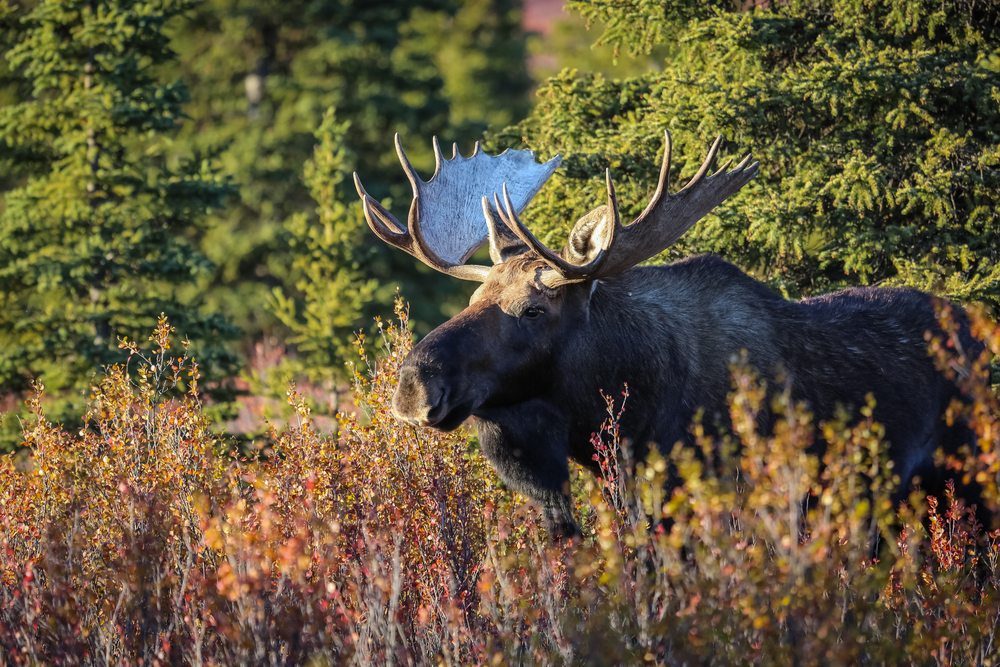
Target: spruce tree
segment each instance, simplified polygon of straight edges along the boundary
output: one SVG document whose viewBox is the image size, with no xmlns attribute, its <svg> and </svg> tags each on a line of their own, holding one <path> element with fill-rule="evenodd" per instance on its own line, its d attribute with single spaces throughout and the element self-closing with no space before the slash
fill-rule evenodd
<svg viewBox="0 0 1000 667">
<path fill-rule="evenodd" d="M 7 65 L 23 82 L 29 94 L 20 102 L 0 108 L 0 138 L 4 151 L 18 155 L 24 173 L 4 197 L 0 229 L 0 387 L 6 396 L 24 394 L 35 377 L 44 383 L 50 395 L 61 398 L 61 412 L 50 412 L 70 421 L 77 416 L 94 374 L 104 365 L 122 358 L 118 345 L 120 335 L 144 340 L 162 312 L 188 338 L 208 381 L 218 387 L 231 370 L 233 358 L 222 343 L 233 332 L 223 319 L 205 312 L 178 293 L 211 267 L 199 249 L 205 211 L 220 206 L 230 189 L 204 162 L 167 159 L 171 138 L 181 120 L 186 91 L 179 82 L 164 83 L 158 78 L 164 64 L 174 58 L 164 31 L 165 22 L 191 7 L 189 0 L 40 0 L 21 20 L 14 45 L 6 52 Z"/>
<path fill-rule="evenodd" d="M 512 0 L 398 0 L 374 3 L 363 0 L 307 0 L 295 3 L 266 0 L 207 0 L 175 31 L 180 67 L 193 92 L 192 104 L 186 108 L 193 121 L 181 131 L 184 145 L 216 156 L 240 188 L 240 203 L 217 213 L 215 230 L 206 240 L 205 250 L 218 266 L 208 297 L 235 317 L 250 332 L 286 334 L 274 319 L 287 326 L 298 343 L 334 349 L 344 342 L 320 344 L 323 329 L 336 334 L 368 326 L 371 318 L 359 312 L 350 292 L 305 287 L 310 279 L 338 282 L 357 269 L 363 285 L 374 279 L 382 289 L 374 300 L 386 304 L 399 284 L 413 306 L 414 320 L 422 324 L 439 321 L 457 304 L 461 286 L 381 247 L 365 230 L 351 182 L 336 187 L 337 203 L 321 198 L 320 209 L 334 206 L 347 215 L 336 224 L 355 225 L 350 241 L 363 247 L 318 253 L 317 246 L 327 244 L 325 223 L 312 227 L 315 186 L 303 179 L 303 166 L 310 158 L 326 109 L 336 108 L 336 124 L 349 123 L 350 128 L 331 149 L 356 162 L 372 195 L 392 198 L 405 211 L 411 193 L 393 152 L 392 137 L 398 130 L 418 168 L 432 170 L 431 136 L 468 142 L 467 147 L 490 125 L 501 127 L 524 116 L 529 88 L 518 1 Z M 343 357 L 321 360 L 307 351 L 311 369 L 322 378 L 343 371 Z M 361 254 L 366 259 L 359 267 L 344 258 Z M 306 252 L 312 263 L 307 272 L 298 252 Z M 280 298 L 270 300 L 276 287 Z M 323 304 L 312 301 L 322 293 Z"/>
<path fill-rule="evenodd" d="M 362 321 L 371 317 L 378 301 L 373 298 L 377 291 L 377 281 L 366 277 L 364 267 L 371 260 L 372 248 L 366 241 L 368 232 L 360 207 L 354 204 L 354 187 L 350 176 L 357 162 L 349 151 L 345 138 L 350 130 L 350 123 L 338 120 L 334 109 L 329 109 L 316 133 L 317 143 L 313 157 L 305 167 L 305 180 L 317 205 L 315 212 L 295 214 L 286 224 L 290 234 L 292 291 L 274 289 L 272 306 L 276 315 L 292 332 L 290 339 L 300 354 L 300 363 L 295 370 L 332 387 L 335 381 L 343 378 L 345 361 L 354 357 L 354 335 Z"/>
<path fill-rule="evenodd" d="M 527 214 L 549 242 L 558 244 L 578 215 L 603 200 L 603 168 L 611 167 L 625 216 L 639 212 L 655 184 L 664 128 L 674 137 L 675 188 L 696 169 L 715 133 L 724 133 L 733 157 L 751 149 L 762 164 L 758 178 L 683 238 L 670 255 L 714 250 L 794 296 L 855 284 L 909 284 L 967 301 L 1000 302 L 1000 81 L 996 64 L 999 10 L 994 2 L 916 0 L 793 0 L 740 10 L 749 3 L 636 1 L 630 2 L 572 2 L 573 8 L 607 27 L 601 40 L 623 53 L 662 53 L 662 67 L 627 79 L 610 79 L 598 73 L 565 70 L 541 88 L 532 117 L 494 138 L 496 145 L 509 145 L 522 139 L 542 154 L 565 153 L 564 168 Z"/>
</svg>

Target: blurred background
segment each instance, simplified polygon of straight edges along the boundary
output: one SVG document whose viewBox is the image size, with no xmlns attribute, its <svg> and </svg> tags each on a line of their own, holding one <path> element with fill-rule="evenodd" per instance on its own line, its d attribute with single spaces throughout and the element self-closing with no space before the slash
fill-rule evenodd
<svg viewBox="0 0 1000 667">
<path fill-rule="evenodd" d="M 43 383 L 49 416 L 79 424 L 91 386 L 106 365 L 125 359 L 119 338 L 144 341 L 162 312 L 202 366 L 202 387 L 219 429 L 252 440 L 285 415 L 285 392 L 293 380 L 320 414 L 331 415 L 347 398 L 357 335 L 373 334 L 373 318 L 390 316 L 397 291 L 408 301 L 417 336 L 462 308 L 475 285 L 447 278 L 379 242 L 367 231 L 350 175 L 357 169 L 370 193 L 404 218 L 411 195 L 391 146 L 397 131 L 418 171 L 432 172 L 431 136 L 469 151 L 478 138 L 492 151 L 531 147 L 543 160 L 560 152 L 565 164 L 524 215 L 543 240 L 558 246 L 578 217 L 601 201 L 603 169 L 612 168 L 625 216 L 642 210 L 656 181 L 663 128 L 674 133 L 676 174 L 690 177 L 716 133 L 725 134 L 729 156 L 752 150 L 762 165 L 761 176 L 689 233 L 663 260 L 695 252 L 717 252 L 791 298 L 856 284 L 906 284 L 994 308 L 1000 300 L 1000 170 L 1000 7 L 982 0 L 604 1 L 518 0 L 334 1 L 211 0 L 103 1 L 0 1 L 0 301 L 0 408 L 5 412 L 0 450 L 16 445 L 25 399 Z"/>
</svg>

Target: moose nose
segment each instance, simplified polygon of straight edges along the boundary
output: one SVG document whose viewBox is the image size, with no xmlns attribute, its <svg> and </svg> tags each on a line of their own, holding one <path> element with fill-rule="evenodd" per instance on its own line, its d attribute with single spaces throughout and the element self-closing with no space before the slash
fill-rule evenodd
<svg viewBox="0 0 1000 667">
<path fill-rule="evenodd" d="M 446 393 L 442 382 L 435 376 L 427 377 L 420 369 L 412 366 L 404 366 L 399 373 L 399 383 L 392 401 L 392 413 L 400 420 L 421 425 L 434 425 L 446 414 Z"/>
</svg>

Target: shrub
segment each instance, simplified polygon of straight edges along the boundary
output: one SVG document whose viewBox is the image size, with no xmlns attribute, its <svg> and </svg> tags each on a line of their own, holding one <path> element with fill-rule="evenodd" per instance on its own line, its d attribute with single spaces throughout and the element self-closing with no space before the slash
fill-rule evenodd
<svg viewBox="0 0 1000 667">
<path fill-rule="evenodd" d="M 73 434 L 47 421 L 35 398 L 21 456 L 0 459 L 0 662 L 15 664 L 519 663 L 893 663 L 992 664 L 1000 607 L 1000 532 L 985 535 L 954 491 L 925 501 L 916 496 L 896 514 L 888 500 L 894 483 L 869 408 L 860 418 L 821 425 L 827 448 L 822 460 L 804 451 L 815 430 L 803 407 L 778 394 L 771 407 L 781 416 L 773 436 L 756 433 L 755 415 L 770 398 L 749 372 L 734 374 L 733 433 L 719 443 L 699 434 L 699 446 L 633 463 L 616 427 L 628 395 L 608 398 L 608 419 L 594 438 L 603 478 L 576 477 L 587 536 L 571 544 L 550 545 L 533 510 L 504 491 L 466 433 L 442 434 L 399 425 L 388 412 L 396 371 L 409 346 L 405 309 L 392 324 L 380 323 L 382 353 L 372 357 L 362 339 L 356 383 L 357 413 L 342 413 L 336 436 L 317 432 L 305 402 L 288 392 L 297 418 L 258 449 L 238 455 L 209 431 L 198 391 L 197 364 L 172 350 L 172 329 L 162 320 L 146 348 L 123 341 L 130 362 L 113 368 L 95 389 L 84 427 Z M 982 391 L 966 409 L 979 436 L 979 451 L 962 465 L 995 501 L 1000 424 L 995 393 Z M 994 353 L 1000 352 L 1000 329 L 980 319 L 978 327 Z M 933 342 L 935 352 L 950 349 L 946 340 Z"/>
</svg>

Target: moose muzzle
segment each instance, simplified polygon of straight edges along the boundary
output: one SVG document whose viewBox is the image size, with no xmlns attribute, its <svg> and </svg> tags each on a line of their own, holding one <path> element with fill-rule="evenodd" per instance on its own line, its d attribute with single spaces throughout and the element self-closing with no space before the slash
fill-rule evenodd
<svg viewBox="0 0 1000 667">
<path fill-rule="evenodd" d="M 392 411 L 397 418 L 406 422 L 422 426 L 435 426 L 448 415 L 447 389 L 441 376 L 428 373 L 415 364 L 404 364 L 399 373 L 399 383 L 392 401 Z"/>
</svg>

